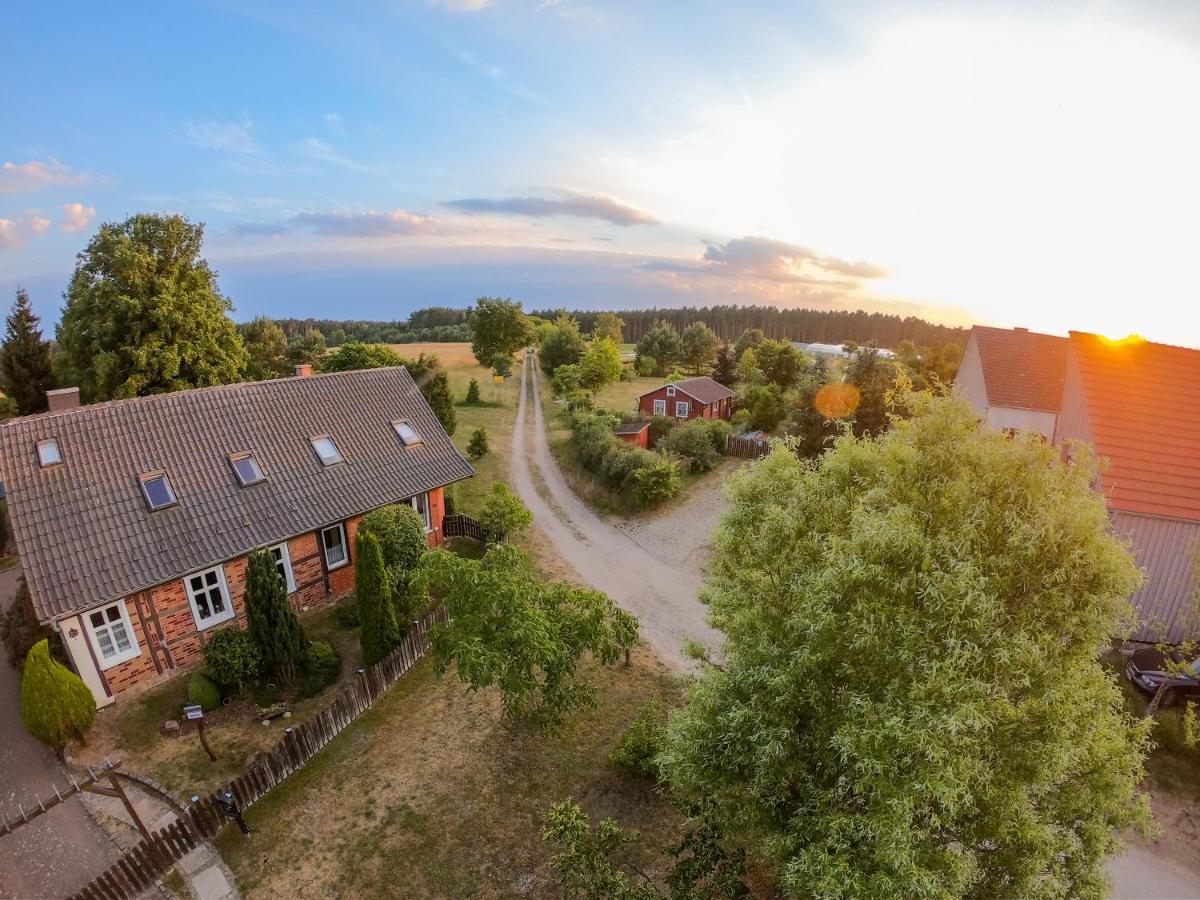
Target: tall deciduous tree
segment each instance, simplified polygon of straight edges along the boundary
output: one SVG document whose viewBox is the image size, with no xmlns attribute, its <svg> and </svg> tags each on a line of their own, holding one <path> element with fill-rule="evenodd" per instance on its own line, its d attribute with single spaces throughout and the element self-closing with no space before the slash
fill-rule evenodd
<svg viewBox="0 0 1200 900">
<path fill-rule="evenodd" d="M 291 374 L 291 365 L 288 359 L 288 343 L 285 333 L 275 322 L 263 315 L 248 323 L 242 324 L 238 328 L 246 347 L 248 359 L 246 369 L 246 377 L 251 380 L 263 380 Z"/>
<path fill-rule="evenodd" d="M 68 740 L 75 739 L 83 741 L 95 718 L 97 709 L 93 696 L 79 676 L 51 657 L 47 640 L 41 640 L 30 649 L 23 669 L 21 685 L 21 719 L 27 730 L 36 738 L 55 749 L 61 755 Z"/>
<path fill-rule="evenodd" d="M 668 781 L 686 796 L 711 800 L 734 832 L 752 836 L 759 850 L 779 864 L 782 887 L 796 895 L 830 897 L 1101 897 L 1106 890 L 1103 860 L 1119 845 L 1114 831 L 1144 819 L 1147 810 L 1137 795 L 1149 730 L 1125 712 L 1120 691 L 1098 663 L 1096 651 L 1133 618 L 1128 596 L 1140 582 L 1132 557 L 1110 533 L 1103 500 L 1090 489 L 1096 466 L 1084 453 L 1066 465 L 1053 448 L 1030 436 L 1012 438 L 978 427 L 974 412 L 962 401 L 917 395 L 911 418 L 876 440 L 845 437 L 813 464 L 780 451 L 735 476 L 706 591 L 712 623 L 726 634 L 720 667 L 707 668 L 670 726 L 661 762 Z"/>
<path fill-rule="evenodd" d="M 388 576 L 380 543 L 377 537 L 368 530 L 358 530 L 355 542 L 355 589 L 360 631 L 360 641 L 365 665 L 371 665 L 383 658 L 399 643 L 400 633 L 392 600 L 392 586 Z"/>
<path fill-rule="evenodd" d="M 784 390 L 788 390 L 796 384 L 807 367 L 808 359 L 786 341 L 767 340 L 760 343 L 755 349 L 757 362 L 767 382 L 777 385 Z"/>
<path fill-rule="evenodd" d="M 881 433 L 889 427 L 889 397 L 899 384 L 901 371 L 897 363 L 880 355 L 876 348 L 858 347 L 844 370 L 844 379 L 846 383 L 854 386 L 859 392 L 858 404 L 853 416 L 853 431 L 856 436 L 873 436 Z"/>
<path fill-rule="evenodd" d="M 731 386 L 737 381 L 738 375 L 733 351 L 729 343 L 725 341 L 718 350 L 712 377 L 719 383 L 727 387 Z"/>
<path fill-rule="evenodd" d="M 245 603 L 249 633 L 259 648 L 263 665 L 287 683 L 294 681 L 297 666 L 303 661 L 308 642 L 303 629 L 288 600 L 286 584 L 271 553 L 265 550 L 259 550 L 250 554 L 245 577 Z"/>
<path fill-rule="evenodd" d="M 12 400 L 19 415 L 27 415 L 45 411 L 47 407 L 46 391 L 54 387 L 55 382 L 52 369 L 49 342 L 43 339 L 39 318 L 34 314 L 28 294 L 23 288 L 18 287 L 13 307 L 7 319 L 7 330 L 0 352 L 0 383 L 6 396 Z"/>
<path fill-rule="evenodd" d="M 619 345 L 623 340 L 624 322 L 619 316 L 612 312 L 600 312 L 593 325 L 592 336 L 594 340 L 609 338 Z"/>
<path fill-rule="evenodd" d="M 289 362 L 294 365 L 308 364 L 313 365 L 321 364 L 327 352 L 327 343 L 324 334 L 316 328 L 308 328 L 303 333 L 295 335 L 288 341 L 287 357 Z"/>
<path fill-rule="evenodd" d="M 78 385 L 89 401 L 131 397 L 232 382 L 240 379 L 247 360 L 244 344 L 228 314 L 233 306 L 217 289 L 216 276 L 200 255 L 204 228 L 177 215 L 138 214 L 121 223 L 105 223 L 78 258 L 58 330 L 63 381 Z"/>
<path fill-rule="evenodd" d="M 585 349 L 585 342 L 580 332 L 578 323 L 568 316 L 562 315 L 543 333 L 538 352 L 538 359 L 542 369 L 546 374 L 552 376 L 559 366 L 579 363 Z"/>
<path fill-rule="evenodd" d="M 681 364 L 691 369 L 693 375 L 698 375 L 710 371 L 715 363 L 720 342 L 715 332 L 702 322 L 694 322 L 684 331 L 681 338 Z"/>
<path fill-rule="evenodd" d="M 528 318 L 523 311 L 520 303 L 507 299 L 484 297 L 477 300 L 469 315 L 469 322 L 473 332 L 472 349 L 479 366 L 496 366 L 497 356 L 509 357 L 518 350 L 528 345 L 534 334 Z"/>
<path fill-rule="evenodd" d="M 734 356 L 739 362 L 745 350 L 756 348 L 766 339 L 762 328 L 748 328 L 741 333 L 734 346 Z"/>
<path fill-rule="evenodd" d="M 619 380 L 624 369 L 618 345 L 610 339 L 593 340 L 579 363 L 580 382 L 583 387 L 595 394 L 605 386 Z"/>
</svg>

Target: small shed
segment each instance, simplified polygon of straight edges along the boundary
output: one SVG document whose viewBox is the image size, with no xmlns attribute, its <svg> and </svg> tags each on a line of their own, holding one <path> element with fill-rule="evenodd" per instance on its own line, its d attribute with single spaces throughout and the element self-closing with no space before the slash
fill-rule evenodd
<svg viewBox="0 0 1200 900">
<path fill-rule="evenodd" d="M 626 441 L 644 449 L 648 449 L 649 429 L 650 422 L 643 422 L 620 423 L 615 429 L 615 435 L 620 439 Z"/>
</svg>

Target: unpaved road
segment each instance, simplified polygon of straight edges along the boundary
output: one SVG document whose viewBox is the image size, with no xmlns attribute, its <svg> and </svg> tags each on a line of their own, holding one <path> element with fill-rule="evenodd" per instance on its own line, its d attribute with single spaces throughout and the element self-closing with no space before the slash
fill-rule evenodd
<svg viewBox="0 0 1200 900">
<path fill-rule="evenodd" d="M 538 374 L 532 356 L 527 355 L 523 368 L 518 412 L 514 430 L 511 469 L 512 484 L 534 515 L 534 519 L 560 555 L 574 568 L 582 580 L 607 594 L 641 621 L 643 637 L 663 659 L 679 669 L 689 665 L 680 649 L 685 638 L 693 638 L 713 650 L 719 647 L 719 635 L 705 623 L 705 607 L 697 600 L 702 578 L 699 566 L 680 568 L 661 561 L 633 540 L 629 534 L 610 525 L 588 508 L 567 485 L 550 452 L 538 389 Z M 532 409 L 532 429 L 527 429 L 527 412 Z"/>
<path fill-rule="evenodd" d="M 724 496 L 717 490 L 687 500 L 684 506 L 659 517 L 614 526 L 597 516 L 576 496 L 562 476 L 550 452 L 543 417 L 536 365 L 529 355 L 524 365 L 511 462 L 513 485 L 534 514 L 535 525 L 542 529 L 560 555 L 573 566 L 582 580 L 607 593 L 641 620 L 643 636 L 662 658 L 679 669 L 688 665 L 679 648 L 685 635 L 716 649 L 721 639 L 705 622 L 705 607 L 696 599 L 703 579 L 702 562 L 706 555 L 707 538 L 724 508 Z M 1150 844 L 1134 843 L 1107 864 L 1115 900 L 1200 900 L 1200 871 Z M 532 430 L 527 429 L 526 411 L 532 407 Z"/>
</svg>

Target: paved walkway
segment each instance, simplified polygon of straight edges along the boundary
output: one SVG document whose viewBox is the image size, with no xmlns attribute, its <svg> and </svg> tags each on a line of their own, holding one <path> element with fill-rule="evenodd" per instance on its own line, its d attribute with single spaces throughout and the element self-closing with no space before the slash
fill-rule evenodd
<svg viewBox="0 0 1200 900">
<path fill-rule="evenodd" d="M 91 819 L 78 798 L 71 798 L 13 833 L 0 837 L 0 898 L 63 897 L 83 887 L 95 875 L 116 861 L 118 854 L 111 838 Z M 29 735 L 20 722 L 20 677 L 0 651 L 0 721 L 4 736 L 0 737 L 0 810 L 14 812 L 17 803 L 29 804 L 35 794 L 50 795 L 54 784 L 66 785 L 66 777 L 53 751 Z M 6 610 L 19 582 L 19 568 L 0 573 L 0 603 Z"/>
<path fill-rule="evenodd" d="M 538 372 L 530 354 L 523 365 L 518 413 L 514 431 L 511 470 L 512 485 L 532 511 L 536 525 L 542 529 L 560 555 L 575 569 L 583 580 L 601 590 L 640 619 L 643 636 L 660 656 L 679 669 L 689 665 L 681 650 L 685 638 L 695 639 L 711 649 L 719 647 L 719 635 L 705 623 L 705 608 L 697 599 L 702 577 L 700 567 L 681 568 L 655 557 L 624 531 L 610 525 L 588 508 L 569 488 L 550 453 L 538 387 Z"/>
</svg>

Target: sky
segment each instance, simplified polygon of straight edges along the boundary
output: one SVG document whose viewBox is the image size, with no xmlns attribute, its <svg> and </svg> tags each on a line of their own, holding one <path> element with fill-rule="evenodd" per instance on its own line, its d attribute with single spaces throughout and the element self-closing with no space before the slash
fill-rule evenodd
<svg viewBox="0 0 1200 900">
<path fill-rule="evenodd" d="M 1062 333 L 1074 329 L 1200 346 L 1196 283 L 1183 264 L 1196 256 L 1200 202 L 1200 5 L 1186 2 L 993 3 L 875 2 L 633 2 L 589 0 L 420 0 L 370 3 L 218 2 L 35 4 L 11 1 L 0 7 L 0 44 L 7 71 L 0 93 L 0 291 L 25 285 L 46 321 L 55 321 L 75 260 L 100 225 L 141 212 L 177 212 L 205 225 L 205 251 L 241 321 L 256 316 L 394 319 L 426 304 L 464 306 L 481 295 L 511 296 L 531 307 L 615 308 L 736 303 L 875 310 L 954 324 L 985 323 Z"/>
</svg>

